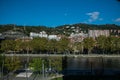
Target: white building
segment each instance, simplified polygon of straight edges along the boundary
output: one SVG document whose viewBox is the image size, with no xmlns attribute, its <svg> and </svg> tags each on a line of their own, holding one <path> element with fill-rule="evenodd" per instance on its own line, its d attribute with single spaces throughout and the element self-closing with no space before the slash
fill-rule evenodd
<svg viewBox="0 0 120 80">
<path fill-rule="evenodd" d="M 50 35 L 49 34 L 48 39 L 52 39 L 59 40 L 62 38 L 60 37 L 59 37 L 56 35 Z"/>
<path fill-rule="evenodd" d="M 41 37 L 42 39 L 42 37 L 50 39 L 60 40 L 62 38 L 56 35 L 49 35 L 45 33 L 47 32 L 43 31 L 39 33 L 30 32 L 30 37 Z"/>
<path fill-rule="evenodd" d="M 40 32 L 39 37 L 43 37 L 47 38 L 48 37 L 48 33 L 47 35 L 45 31 L 41 31 L 43 32 Z"/>
<path fill-rule="evenodd" d="M 30 32 L 30 37 L 39 37 L 39 33 Z"/>
<path fill-rule="evenodd" d="M 47 35 L 45 31 L 43 31 L 39 33 L 30 32 L 30 37 L 43 37 L 47 38 L 48 37 L 48 33 Z"/>
</svg>

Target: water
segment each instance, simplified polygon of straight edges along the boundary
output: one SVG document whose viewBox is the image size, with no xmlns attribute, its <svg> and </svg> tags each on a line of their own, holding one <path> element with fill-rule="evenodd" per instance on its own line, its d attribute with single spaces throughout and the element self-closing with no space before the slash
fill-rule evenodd
<svg viewBox="0 0 120 80">
<path fill-rule="evenodd" d="M 50 57 L 46 56 L 48 57 L 41 57 L 47 59 L 51 59 L 52 61 L 52 63 L 57 63 L 55 64 L 59 65 L 59 63 L 62 63 L 62 66 L 57 66 L 58 67 L 62 67 L 62 72 L 64 76 L 63 75 L 63 80 L 120 80 L 120 58 L 114 57 L 103 57 L 105 58 L 101 57 L 58 57 L 60 58 L 56 57 Z M 20 58 L 23 64 L 23 66 L 24 68 L 24 64 L 27 62 L 23 62 L 28 58 L 24 57 L 22 57 Z M 30 57 L 29 59 L 30 63 L 32 59 L 36 57 Z M 38 56 L 37 58 L 39 58 Z M 59 62 L 56 62 L 57 61 Z"/>
<path fill-rule="evenodd" d="M 63 73 L 64 75 L 63 80 L 120 80 L 120 58 L 105 58 L 99 57 L 93 58 L 92 56 L 92 58 L 76 57 L 67 57 L 63 59 Z"/>
</svg>

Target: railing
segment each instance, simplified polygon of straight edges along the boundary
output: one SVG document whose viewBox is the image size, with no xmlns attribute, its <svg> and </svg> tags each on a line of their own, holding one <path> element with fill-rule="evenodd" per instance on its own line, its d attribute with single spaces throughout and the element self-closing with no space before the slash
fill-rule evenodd
<svg viewBox="0 0 120 80">
<path fill-rule="evenodd" d="M 61 57 L 65 56 L 70 57 L 120 57 L 120 55 L 115 54 L 117 55 L 107 55 L 103 54 L 105 55 L 101 54 L 88 54 L 90 55 L 86 54 L 81 54 L 77 55 L 73 54 L 5 54 L 5 56 L 20 56 L 25 57 L 23 56 L 27 57 L 25 56 L 38 57 L 42 57 L 49 56 L 53 57 L 51 56 L 56 57 Z"/>
</svg>

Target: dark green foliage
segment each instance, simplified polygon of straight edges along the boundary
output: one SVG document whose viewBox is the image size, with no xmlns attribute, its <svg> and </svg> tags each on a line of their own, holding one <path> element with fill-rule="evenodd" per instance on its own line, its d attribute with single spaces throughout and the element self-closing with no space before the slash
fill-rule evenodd
<svg viewBox="0 0 120 80">
<path fill-rule="evenodd" d="M 55 70 L 61 71 L 62 69 L 62 58 L 60 57 L 52 57 L 49 59 L 51 63 L 50 62 L 51 67 L 57 69 Z"/>
<path fill-rule="evenodd" d="M 91 51 L 94 47 L 96 42 L 95 41 L 94 39 L 90 37 L 91 38 L 85 38 L 83 41 L 84 48 L 88 50 L 88 54 L 92 52 Z"/>
<path fill-rule="evenodd" d="M 48 70 L 48 69 L 51 69 L 52 70 L 54 69 L 54 70 L 61 71 L 62 70 L 62 58 L 61 57 L 49 57 L 49 58 L 45 57 L 44 58 L 33 58 L 32 61 L 29 63 L 29 66 L 33 71 L 35 71 L 35 72 L 39 72 L 39 73 L 43 71 L 43 67 L 44 67 L 44 70 Z M 44 65 L 44 66 L 43 66 Z"/>
<path fill-rule="evenodd" d="M 21 63 L 19 58 L 15 56 L 11 57 L 5 57 L 5 61 L 4 66 L 8 71 L 13 71 L 18 69 L 22 66 L 21 65 L 20 63 Z"/>
<path fill-rule="evenodd" d="M 54 40 L 49 40 L 45 38 L 34 38 L 33 40 L 25 42 L 18 40 L 17 41 L 11 40 L 6 40 L 2 41 L 1 46 L 1 50 L 6 53 L 13 53 L 13 54 L 17 52 L 24 52 L 28 54 L 30 53 L 45 54 L 60 54 L 58 53 L 65 54 L 69 54 L 73 51 L 81 53 L 91 53 L 95 51 L 98 51 L 96 52 L 97 54 L 100 53 L 100 54 L 115 53 L 113 54 L 118 53 L 119 55 L 120 47 L 120 39 L 119 37 L 111 36 L 107 37 L 103 36 L 100 36 L 95 39 L 91 38 L 88 38 L 90 37 L 84 39 L 82 42 L 71 43 L 69 39 L 67 38 L 62 38 L 58 41 Z M 83 51 L 86 50 L 87 52 Z"/>
<path fill-rule="evenodd" d="M 14 25 L 0 25 L 0 33 L 3 32 L 4 32 L 8 30 L 13 30 Z"/>
<path fill-rule="evenodd" d="M 0 69 L 2 66 L 3 56 L 1 54 L 0 57 Z"/>
<path fill-rule="evenodd" d="M 42 59 L 40 58 L 35 58 L 29 63 L 29 67 L 33 69 L 35 71 L 42 71 Z"/>
</svg>

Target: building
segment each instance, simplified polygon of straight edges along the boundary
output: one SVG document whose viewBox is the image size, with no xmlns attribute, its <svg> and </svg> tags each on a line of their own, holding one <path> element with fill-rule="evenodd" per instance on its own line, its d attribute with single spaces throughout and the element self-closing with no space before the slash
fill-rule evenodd
<svg viewBox="0 0 120 80">
<path fill-rule="evenodd" d="M 21 39 L 27 37 L 28 37 L 28 36 L 21 32 L 9 30 L 9 31 L 4 32 L 0 35 L 6 39 Z"/>
<path fill-rule="evenodd" d="M 62 38 L 60 36 L 56 35 L 49 35 L 44 31 L 43 31 L 39 33 L 30 32 L 30 37 L 34 37 L 32 38 L 37 37 L 41 37 L 42 39 L 42 37 L 50 39 L 60 40 Z"/>
<path fill-rule="evenodd" d="M 30 37 L 43 37 L 47 38 L 48 37 L 48 33 L 47 35 L 45 31 L 43 31 L 39 33 L 31 32 L 30 33 Z"/>
<path fill-rule="evenodd" d="M 5 38 L 2 34 L 1 32 L 0 34 L 0 44 L 1 42 L 1 41 L 5 40 Z"/>
<path fill-rule="evenodd" d="M 50 35 L 49 34 L 48 39 L 52 40 L 50 39 L 54 39 L 58 41 L 62 38 L 61 37 L 56 35 Z"/>
<path fill-rule="evenodd" d="M 89 30 L 88 33 L 88 37 L 91 37 L 95 39 L 95 38 L 101 36 L 99 35 L 103 35 L 107 37 L 110 36 L 110 31 L 108 30 Z"/>
<path fill-rule="evenodd" d="M 120 37 L 120 30 L 112 29 L 114 30 L 110 30 L 110 34 L 116 36 L 116 37 Z"/>
<path fill-rule="evenodd" d="M 84 38 L 88 37 L 88 34 L 86 34 L 82 32 L 80 33 L 76 33 L 78 34 L 71 33 L 71 36 L 70 34 L 69 38 L 72 43 L 77 42 L 82 42 Z"/>
</svg>

